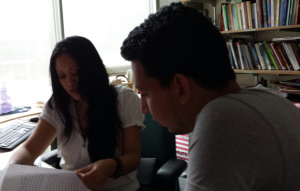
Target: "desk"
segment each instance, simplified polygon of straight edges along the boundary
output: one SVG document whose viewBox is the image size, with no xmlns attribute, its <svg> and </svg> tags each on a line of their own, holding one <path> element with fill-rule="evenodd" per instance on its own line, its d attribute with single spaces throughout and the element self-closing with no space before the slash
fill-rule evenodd
<svg viewBox="0 0 300 191">
<path fill-rule="evenodd" d="M 4 128 L 10 124 L 13 123 L 15 119 L 30 120 L 28 119 L 34 116 L 32 115 L 37 115 L 41 113 L 42 109 L 40 106 L 32 106 L 32 108 L 27 112 L 9 115 L 1 116 L 0 119 L 0 129 Z M 14 150 L 7 152 L 0 151 L 0 169 L 3 169 L 7 164 L 9 160 L 13 154 L 23 143 L 19 144 Z M 46 163 L 42 162 L 41 165 L 41 167 L 52 168 L 54 168 Z M 30 123 L 31 125 L 34 123 Z"/>
<path fill-rule="evenodd" d="M 26 112 L 19 113 L 8 115 L 0 116 L 0 124 L 9 121 L 16 119 L 25 117 L 35 115 L 39 115 L 42 111 L 42 106 L 37 104 L 33 104 L 35 105 L 32 105 L 30 110 Z"/>
</svg>

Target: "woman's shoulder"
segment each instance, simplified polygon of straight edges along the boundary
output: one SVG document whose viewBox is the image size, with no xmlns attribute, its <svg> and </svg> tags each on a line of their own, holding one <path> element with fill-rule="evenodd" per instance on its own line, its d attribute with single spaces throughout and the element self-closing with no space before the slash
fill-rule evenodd
<svg viewBox="0 0 300 191">
<path fill-rule="evenodd" d="M 118 92 L 118 96 L 121 97 L 129 97 L 138 95 L 133 91 L 134 90 L 130 88 L 127 86 L 121 85 L 118 85 L 114 86 L 117 92 Z"/>
</svg>

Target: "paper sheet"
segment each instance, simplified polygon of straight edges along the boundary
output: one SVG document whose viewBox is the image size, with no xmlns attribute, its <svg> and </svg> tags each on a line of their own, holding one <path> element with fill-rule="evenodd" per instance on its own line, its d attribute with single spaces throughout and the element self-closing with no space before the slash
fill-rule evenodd
<svg viewBox="0 0 300 191">
<path fill-rule="evenodd" d="M 74 172 L 70 171 L 53 169 L 22 165 L 16 165 L 14 164 L 9 166 L 6 172 L 4 176 L 4 180 L 0 191 L 41 191 L 39 190 L 48 191 L 75 191 L 73 190 L 82 191 L 86 191 L 88 190 Z M 1 174 L 5 173 L 0 173 L 0 184 L 1 182 Z"/>
</svg>

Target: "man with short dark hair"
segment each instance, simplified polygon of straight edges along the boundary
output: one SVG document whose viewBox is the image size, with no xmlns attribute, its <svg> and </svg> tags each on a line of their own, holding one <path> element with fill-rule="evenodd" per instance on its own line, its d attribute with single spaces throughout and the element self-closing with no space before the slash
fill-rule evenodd
<svg viewBox="0 0 300 191">
<path fill-rule="evenodd" d="M 226 45 L 219 31 L 201 14 L 189 7 L 185 7 L 180 3 L 173 3 L 169 6 L 162 7 L 157 13 L 151 15 L 139 26 L 132 30 L 123 43 L 121 54 L 124 58 L 132 63 L 133 81 L 136 87 L 141 93 L 142 110 L 145 114 L 151 112 L 154 119 L 167 128 L 171 133 L 182 134 L 193 132 L 192 140 L 189 151 L 189 160 L 186 191 L 200 190 L 205 191 L 240 191 L 261 190 L 266 191 L 282 190 L 295 191 L 300 189 L 300 112 L 292 103 L 272 92 L 259 88 L 241 89 L 235 81 L 235 74 L 230 65 Z"/>
</svg>

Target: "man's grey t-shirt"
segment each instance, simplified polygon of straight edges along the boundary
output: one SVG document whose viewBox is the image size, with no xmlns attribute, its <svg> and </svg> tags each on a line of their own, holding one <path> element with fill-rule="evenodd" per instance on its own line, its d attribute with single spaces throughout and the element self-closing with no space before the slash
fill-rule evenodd
<svg viewBox="0 0 300 191">
<path fill-rule="evenodd" d="M 195 128 L 193 134 L 189 153 L 188 174 L 186 186 L 186 191 L 273 191 L 300 191 L 300 110 L 289 101 L 275 93 L 257 88 L 240 90 L 237 94 L 230 94 L 216 99 L 208 103 L 197 116 Z"/>
</svg>

